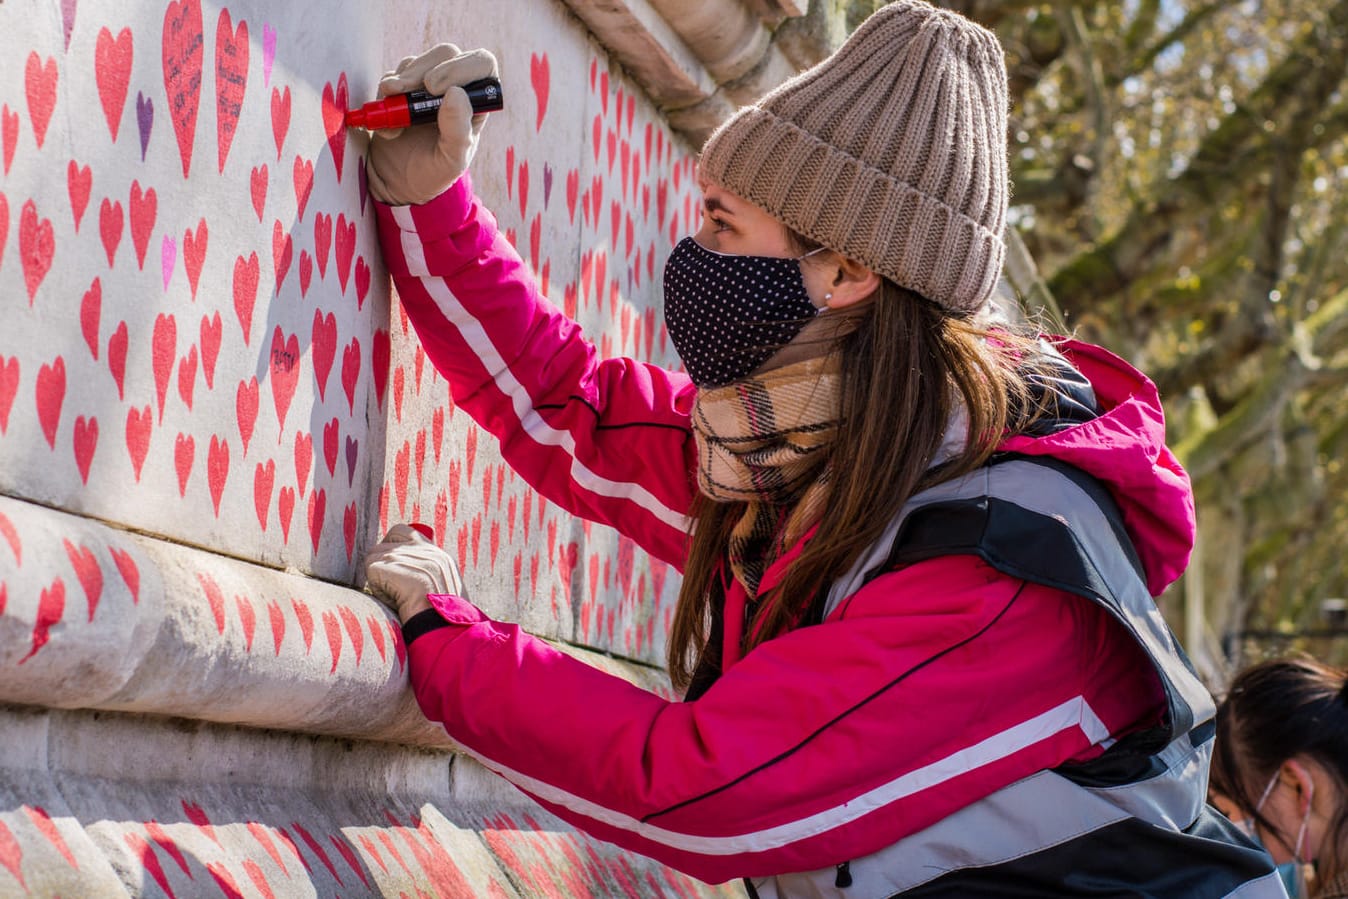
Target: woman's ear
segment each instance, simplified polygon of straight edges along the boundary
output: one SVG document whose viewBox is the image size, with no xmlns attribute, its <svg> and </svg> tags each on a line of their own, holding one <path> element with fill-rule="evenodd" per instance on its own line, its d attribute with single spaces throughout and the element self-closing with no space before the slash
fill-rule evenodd
<svg viewBox="0 0 1348 899">
<path fill-rule="evenodd" d="M 1282 780 L 1289 783 L 1296 791 L 1297 813 L 1304 815 L 1310 807 L 1315 795 L 1315 778 L 1309 766 L 1300 759 L 1294 757 L 1284 762 L 1279 775 Z"/>
<path fill-rule="evenodd" d="M 873 297 L 881 288 L 881 276 L 858 261 L 838 257 L 833 264 L 832 279 L 829 294 L 825 300 L 825 307 L 838 310 L 850 307 Z"/>
</svg>

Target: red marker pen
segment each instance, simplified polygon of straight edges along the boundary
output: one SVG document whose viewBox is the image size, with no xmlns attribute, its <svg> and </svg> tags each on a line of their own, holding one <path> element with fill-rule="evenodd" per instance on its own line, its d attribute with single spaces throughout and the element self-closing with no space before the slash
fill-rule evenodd
<svg viewBox="0 0 1348 899">
<path fill-rule="evenodd" d="M 357 109 L 346 111 L 345 122 L 346 127 L 361 127 L 372 130 L 401 128 L 435 121 L 443 98 L 420 89 L 367 103 Z M 467 94 L 474 113 L 484 113 L 503 109 L 503 95 L 499 81 L 494 78 L 485 78 L 461 86 Z"/>
</svg>

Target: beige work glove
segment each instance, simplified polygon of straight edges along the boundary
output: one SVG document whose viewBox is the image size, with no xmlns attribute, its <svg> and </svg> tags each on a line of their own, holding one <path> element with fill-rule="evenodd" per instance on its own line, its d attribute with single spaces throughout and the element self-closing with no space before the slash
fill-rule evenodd
<svg viewBox="0 0 1348 899">
<path fill-rule="evenodd" d="M 466 93 L 458 86 L 499 74 L 496 58 L 484 48 L 462 52 L 453 44 L 439 44 L 416 57 L 403 58 L 396 69 L 380 79 L 378 98 L 422 88 L 444 98 L 438 111 L 436 124 L 373 131 L 368 153 L 368 189 L 375 198 L 391 205 L 424 204 L 445 191 L 466 171 L 476 149 L 487 114 L 474 115 Z"/>
<path fill-rule="evenodd" d="M 432 607 L 427 599 L 427 594 L 449 594 L 466 598 L 464 586 L 456 565 L 451 556 L 409 525 L 399 524 L 392 527 L 382 541 L 366 554 L 364 561 L 366 585 L 371 593 L 393 609 L 404 623 L 416 614 Z"/>
</svg>

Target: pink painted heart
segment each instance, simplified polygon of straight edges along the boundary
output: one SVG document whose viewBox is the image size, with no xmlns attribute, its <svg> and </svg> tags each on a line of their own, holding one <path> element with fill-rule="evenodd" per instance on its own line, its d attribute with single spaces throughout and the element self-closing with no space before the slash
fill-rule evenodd
<svg viewBox="0 0 1348 899">
<path fill-rule="evenodd" d="M 201 350 L 202 372 L 208 389 L 213 389 L 214 372 L 222 335 L 222 323 L 218 310 L 210 317 L 203 315 L 199 330 L 199 343 Z"/>
<path fill-rule="evenodd" d="M 176 360 L 176 320 L 172 314 L 159 313 L 156 317 L 153 328 L 152 345 L 152 366 L 159 412 L 158 421 L 162 425 L 169 379 Z"/>
<path fill-rule="evenodd" d="M 98 435 L 98 425 L 96 417 L 92 417 L 86 420 L 85 416 L 78 416 L 75 423 L 73 439 L 73 445 L 75 460 L 83 483 L 88 484 L 89 471 L 97 445 Z"/>
<path fill-rule="evenodd" d="M 50 219 L 39 219 L 34 201 L 27 200 L 21 210 L 18 239 L 20 258 L 30 303 L 32 305 L 37 291 L 51 267 L 55 249 L 54 231 Z"/>
<path fill-rule="evenodd" d="M 173 273 L 176 267 L 177 251 L 177 242 L 166 233 L 161 240 L 161 272 L 165 292 L 169 289 Z"/>
<path fill-rule="evenodd" d="M 149 446 L 153 424 L 153 414 L 150 406 L 147 405 L 140 409 L 133 407 L 128 411 L 125 432 L 125 436 L 129 459 L 132 465 L 135 482 L 139 482 L 143 465 L 148 454 Z"/>
<path fill-rule="evenodd" d="M 241 256 L 237 257 L 233 272 L 233 298 L 237 319 L 240 325 L 245 344 L 249 344 L 250 340 L 252 315 L 256 300 L 259 277 L 259 265 L 257 253 L 253 251 L 246 260 Z"/>
<path fill-rule="evenodd" d="M 174 455 L 176 472 L 180 490 L 180 496 L 184 496 L 194 462 L 195 452 L 195 439 L 191 436 L 180 432 L 176 437 Z"/>
<path fill-rule="evenodd" d="M 57 99 L 58 70 L 54 57 L 48 57 L 44 62 L 36 51 L 31 51 L 27 58 L 25 66 L 25 89 L 30 119 L 38 149 L 42 147 Z"/>
<path fill-rule="evenodd" d="M 230 456 L 228 443 L 213 434 L 208 448 L 207 464 L 208 484 L 216 517 L 219 518 L 219 506 L 229 472 Z"/>
<path fill-rule="evenodd" d="M 297 336 L 293 334 L 286 336 L 280 326 L 274 328 L 269 356 L 269 377 L 280 430 L 284 430 L 286 415 L 297 385 L 300 371 L 300 356 Z"/>
<path fill-rule="evenodd" d="M 277 31 L 268 23 L 264 23 L 262 43 L 263 51 L 263 62 L 264 84 L 269 84 L 276 49 Z"/>
<path fill-rule="evenodd" d="M 277 162 L 281 159 L 283 143 L 288 132 L 291 112 L 291 96 L 290 87 L 286 86 L 283 91 L 277 88 L 272 89 L 270 105 L 273 136 L 277 152 Z"/>
<path fill-rule="evenodd" d="M 133 40 L 130 28 L 123 27 L 115 38 L 107 27 L 102 27 L 97 35 L 95 53 L 95 73 L 97 90 L 112 139 L 116 142 L 127 94 L 133 58 Z"/>
<path fill-rule="evenodd" d="M 247 23 L 241 19 L 235 29 L 228 8 L 221 10 L 217 21 L 215 70 L 217 129 L 218 169 L 222 174 L 237 127 L 246 90 L 249 55 L 249 47 Z"/>
<path fill-rule="evenodd" d="M 41 428 L 51 448 L 55 448 L 57 430 L 66 391 L 66 368 L 63 356 L 57 356 L 53 363 L 41 365 L 35 387 L 38 417 Z"/>
<path fill-rule="evenodd" d="M 195 301 L 200 275 L 205 259 L 209 236 L 206 220 L 201 218 L 194 233 L 191 229 L 184 230 L 183 251 L 184 263 L 190 286 L 192 299 Z"/>
<path fill-rule="evenodd" d="M 330 81 L 325 84 L 322 93 L 322 119 L 328 145 L 333 158 L 338 182 L 341 181 L 346 138 L 345 116 L 349 103 L 349 95 L 346 72 L 341 72 L 335 89 Z"/>
<path fill-rule="evenodd" d="M 67 165 L 67 187 L 72 210 L 75 229 L 77 233 L 84 213 L 87 208 L 92 186 L 92 174 L 90 166 L 86 165 L 81 168 L 72 158 Z M 0 249 L 4 241 L 0 240 Z"/>
<path fill-rule="evenodd" d="M 198 115 L 203 67 L 203 24 L 200 0 L 171 0 L 166 10 L 162 30 L 162 71 L 171 119 L 179 149 L 184 178 L 188 176 L 193 150 L 196 124 Z"/>
<path fill-rule="evenodd" d="M 128 216 L 130 223 L 130 228 L 139 268 L 143 270 L 144 259 L 157 214 L 157 196 L 153 187 L 143 191 L 138 181 L 133 181 L 130 192 L 128 208 Z"/>
<path fill-rule="evenodd" d="M 311 344 L 314 369 L 320 400 L 325 398 L 326 384 L 336 355 L 337 325 L 335 314 L 330 313 L 325 317 L 320 310 L 315 310 L 311 335 Z"/>
</svg>

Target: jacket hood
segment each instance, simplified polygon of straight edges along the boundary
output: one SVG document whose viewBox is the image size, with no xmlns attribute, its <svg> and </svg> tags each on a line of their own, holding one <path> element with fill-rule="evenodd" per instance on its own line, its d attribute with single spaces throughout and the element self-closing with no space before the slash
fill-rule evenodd
<svg viewBox="0 0 1348 899">
<path fill-rule="evenodd" d="M 1145 375 L 1106 349 L 1068 339 L 1056 345 L 1058 350 L 1090 383 L 1095 395 L 1097 414 L 1040 436 L 1018 436 L 1004 443 L 999 449 L 1031 456 L 1050 456 L 1084 471 L 1105 485 L 1121 509 L 1123 520 L 1146 573 L 1148 587 L 1153 596 L 1160 594 L 1187 567 L 1194 540 L 1196 520 L 1190 478 L 1165 444 L 1165 420 L 1157 388 Z"/>
</svg>

